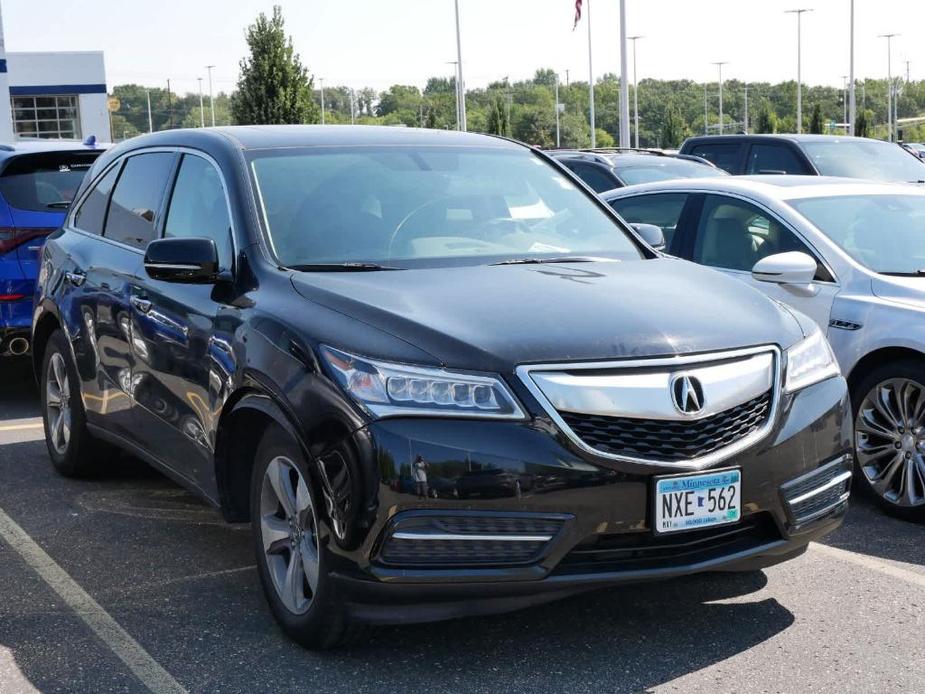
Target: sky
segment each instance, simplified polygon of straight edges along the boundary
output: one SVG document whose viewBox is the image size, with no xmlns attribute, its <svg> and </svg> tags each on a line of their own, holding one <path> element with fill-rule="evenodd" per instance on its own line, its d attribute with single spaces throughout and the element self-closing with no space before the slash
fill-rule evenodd
<svg viewBox="0 0 925 694">
<path fill-rule="evenodd" d="M 212 63 L 215 92 L 234 89 L 240 59 L 246 52 L 244 30 L 260 11 L 271 12 L 272 4 L 280 4 L 295 46 L 308 70 L 327 85 L 369 86 L 381 91 L 396 83 L 422 86 L 431 75 L 452 75 L 456 57 L 453 0 L 136 0 L 0 0 L 7 51 L 104 50 L 109 86 L 130 82 L 161 87 L 169 77 L 174 92 L 195 91 L 207 65 Z M 688 78 L 699 82 L 716 80 L 715 61 L 729 61 L 722 71 L 725 79 L 772 82 L 796 78 L 796 18 L 785 9 L 813 8 L 803 16 L 803 81 L 807 84 L 841 85 L 848 70 L 848 0 L 627 0 L 627 32 L 644 36 L 637 43 L 638 78 Z M 539 66 L 557 69 L 562 79 L 588 79 L 587 6 L 591 11 L 594 75 L 620 71 L 618 0 L 585 0 L 585 17 L 573 32 L 574 0 L 459 0 L 465 85 L 471 89 L 508 76 L 513 80 L 531 77 Z M 925 0 L 856 0 L 856 74 L 859 78 L 887 76 L 887 46 L 877 34 L 906 32 L 893 40 L 893 73 L 904 75 L 908 59 L 913 80 L 925 78 L 925 45 L 920 35 L 925 23 Z"/>
</svg>

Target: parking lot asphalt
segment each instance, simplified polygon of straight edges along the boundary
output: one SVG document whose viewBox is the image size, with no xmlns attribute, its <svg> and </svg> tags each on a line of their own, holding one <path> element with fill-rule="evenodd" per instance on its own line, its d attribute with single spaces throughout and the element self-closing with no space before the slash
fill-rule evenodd
<svg viewBox="0 0 925 694">
<path fill-rule="evenodd" d="M 28 362 L 0 362 L 0 692 L 286 692 L 290 691 L 359 692 L 504 692 L 743 691 L 770 692 L 921 691 L 925 675 L 925 528 L 883 516 L 863 499 L 855 499 L 845 526 L 797 560 L 754 574 L 718 574 L 589 593 L 526 611 L 499 616 L 376 630 L 368 640 L 342 651 L 312 654 L 289 642 L 274 625 L 260 592 L 247 526 L 224 524 L 218 513 L 153 470 L 127 457 L 115 460 L 97 480 L 73 481 L 55 475 L 48 461 Z"/>
</svg>

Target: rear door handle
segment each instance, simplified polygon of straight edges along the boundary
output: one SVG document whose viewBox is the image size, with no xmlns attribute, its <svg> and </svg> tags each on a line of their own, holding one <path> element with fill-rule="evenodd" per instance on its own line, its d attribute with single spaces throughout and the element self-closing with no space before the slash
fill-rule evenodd
<svg viewBox="0 0 925 694">
<path fill-rule="evenodd" d="M 136 296 L 130 297 L 130 302 L 134 308 L 141 313 L 146 314 L 150 311 L 152 307 L 152 301 Z"/>
<path fill-rule="evenodd" d="M 76 287 L 80 286 L 84 283 L 86 279 L 86 275 L 84 273 L 75 271 L 76 272 L 72 272 L 68 271 L 70 272 L 65 272 L 65 279 L 72 285 Z"/>
</svg>

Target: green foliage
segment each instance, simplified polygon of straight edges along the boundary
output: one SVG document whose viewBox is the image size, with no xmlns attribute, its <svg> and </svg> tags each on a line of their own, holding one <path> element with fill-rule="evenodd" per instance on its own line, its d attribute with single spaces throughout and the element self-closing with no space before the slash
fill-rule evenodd
<svg viewBox="0 0 925 694">
<path fill-rule="evenodd" d="M 608 132 L 600 128 L 595 128 L 596 146 L 601 148 L 614 147 L 616 144 L 614 137 Z"/>
<path fill-rule="evenodd" d="M 235 122 L 242 124 L 271 124 L 314 123 L 321 117 L 312 97 L 313 82 L 294 49 L 290 38 L 286 36 L 281 8 L 274 5 L 272 17 L 268 18 L 265 13 L 260 13 L 255 23 L 249 26 L 246 32 L 246 39 L 251 55 L 240 60 L 240 75 L 235 93 L 232 99 L 232 111 Z"/>
<path fill-rule="evenodd" d="M 825 130 L 825 126 L 823 119 L 820 105 L 817 103 L 813 106 L 809 129 L 810 134 L 823 134 Z"/>
<path fill-rule="evenodd" d="M 870 137 L 872 134 L 872 130 L 874 115 L 870 109 L 864 109 L 857 114 L 855 125 L 855 135 L 859 137 Z"/>
<path fill-rule="evenodd" d="M 754 132 L 760 134 L 772 134 L 778 132 L 778 119 L 777 115 L 766 99 L 759 109 L 757 117 L 754 122 Z"/>
<path fill-rule="evenodd" d="M 675 148 L 679 147 L 681 143 L 689 134 L 689 130 L 679 110 L 676 106 L 673 105 L 666 107 L 659 145 L 664 148 Z"/>
<path fill-rule="evenodd" d="M 486 127 L 488 133 L 497 135 L 510 136 L 511 132 L 510 125 L 510 120 L 507 108 L 502 98 L 495 97 L 489 107 Z"/>
</svg>

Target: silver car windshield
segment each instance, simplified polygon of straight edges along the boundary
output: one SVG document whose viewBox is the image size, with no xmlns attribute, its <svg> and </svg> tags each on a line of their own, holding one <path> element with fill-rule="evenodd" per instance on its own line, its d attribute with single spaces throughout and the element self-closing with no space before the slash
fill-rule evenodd
<svg viewBox="0 0 925 694">
<path fill-rule="evenodd" d="M 823 197 L 792 200 L 788 203 L 857 261 L 870 269 L 881 273 L 911 275 L 925 274 L 925 195 L 880 194 Z"/>
<path fill-rule="evenodd" d="M 249 156 L 272 244 L 279 261 L 289 267 L 345 263 L 375 263 L 401 267 L 455 263 L 467 258 L 479 263 L 580 256 L 620 260 L 642 258 L 642 252 L 615 220 L 564 174 L 528 149 L 453 147 L 394 147 L 306 148 L 253 151 Z"/>
<path fill-rule="evenodd" d="M 848 140 L 805 142 L 800 144 L 821 175 L 899 182 L 925 182 L 925 163 L 896 144 L 862 139 Z"/>
</svg>

